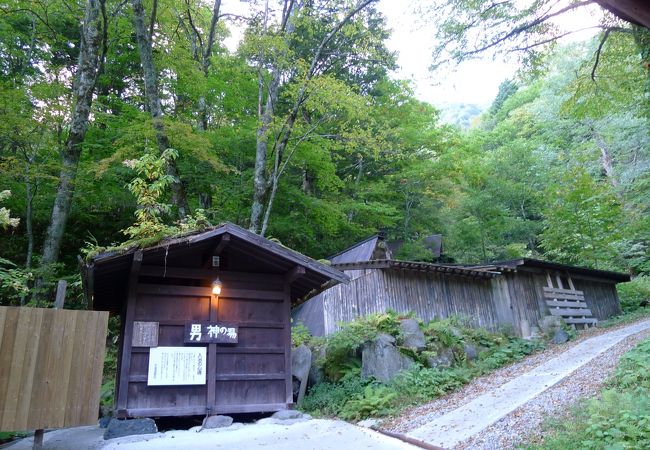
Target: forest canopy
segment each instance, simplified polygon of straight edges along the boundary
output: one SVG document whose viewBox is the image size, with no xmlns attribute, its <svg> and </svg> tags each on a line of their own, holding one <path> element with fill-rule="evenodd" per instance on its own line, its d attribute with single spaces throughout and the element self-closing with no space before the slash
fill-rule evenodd
<svg viewBox="0 0 650 450">
<path fill-rule="evenodd" d="M 534 44 L 534 54 L 513 79 L 505 80 L 492 104 L 467 128 L 441 122 L 439 109 L 416 98 L 411 81 L 396 79 L 397 55 L 386 46 L 390 31 L 374 0 L 253 1 L 246 16 L 233 15 L 220 1 L 164 0 L 9 0 L 0 9 L 0 303 L 20 304 L 50 300 L 55 279 L 68 278 L 78 288 L 78 254 L 127 242 L 147 243 L 166 235 L 228 221 L 246 227 L 315 258 L 324 258 L 378 231 L 404 243 L 397 257 L 414 260 L 433 260 L 422 240 L 432 234 L 443 234 L 444 262 L 475 263 L 527 256 L 640 275 L 650 273 L 650 87 L 650 32 L 606 14 L 601 32 L 586 42 Z M 438 39 L 458 37 L 455 47 L 445 47 L 448 58 L 459 59 L 470 50 L 462 20 L 472 21 L 472 7 L 485 2 L 438 2 L 449 12 L 437 33 Z M 495 8 L 488 18 L 511 30 L 527 13 Z M 520 42 L 541 42 L 550 29 L 536 25 Z M 235 29 L 243 36 L 235 49 L 224 42 Z M 508 32 L 494 28 L 497 41 Z"/>
</svg>

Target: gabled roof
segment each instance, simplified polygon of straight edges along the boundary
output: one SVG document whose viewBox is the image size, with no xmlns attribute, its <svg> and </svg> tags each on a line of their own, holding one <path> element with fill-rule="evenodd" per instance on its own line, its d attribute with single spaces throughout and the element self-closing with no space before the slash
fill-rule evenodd
<svg viewBox="0 0 650 450">
<path fill-rule="evenodd" d="M 245 267 L 239 270 L 257 273 L 269 273 L 284 274 L 299 266 L 305 268 L 305 274 L 293 282 L 291 288 L 291 300 L 296 300 L 337 282 L 349 282 L 349 277 L 338 270 L 318 262 L 304 255 L 275 242 L 271 241 L 231 223 L 226 223 L 197 233 L 166 239 L 159 243 L 143 249 L 133 248 L 102 253 L 95 256 L 84 267 L 84 278 L 90 295 L 94 295 L 94 309 L 109 309 L 108 305 L 124 293 L 134 253 L 140 250 L 143 254 L 142 265 L 157 265 L 162 266 L 178 264 L 190 252 L 195 251 L 205 255 L 209 255 L 225 235 L 230 239 L 226 251 L 245 255 L 250 262 L 251 271 Z"/>
<path fill-rule="evenodd" d="M 379 241 L 383 238 L 380 234 L 375 234 L 328 258 L 332 264 L 352 263 L 355 262 L 367 261 L 371 259 Z"/>
<path fill-rule="evenodd" d="M 530 258 L 521 258 L 517 259 L 502 261 L 481 265 L 465 265 L 465 267 L 477 269 L 481 269 L 503 271 L 515 271 L 519 267 L 533 267 L 542 269 L 564 271 L 571 273 L 581 274 L 597 278 L 602 278 L 608 280 L 612 280 L 616 282 L 625 282 L 630 281 L 630 275 L 622 273 L 601 270 L 575 266 L 536 259 Z"/>
</svg>

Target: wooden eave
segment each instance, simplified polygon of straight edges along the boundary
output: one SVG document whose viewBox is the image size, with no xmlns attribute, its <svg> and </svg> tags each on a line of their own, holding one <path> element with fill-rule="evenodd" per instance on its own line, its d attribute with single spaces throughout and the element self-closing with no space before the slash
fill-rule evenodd
<svg viewBox="0 0 650 450">
<path fill-rule="evenodd" d="M 630 275 L 617 272 L 586 268 L 530 258 L 522 258 L 518 259 L 495 262 L 492 267 L 510 268 L 515 270 L 519 268 L 534 268 L 558 271 L 565 271 L 570 273 L 583 275 L 608 281 L 617 283 L 630 281 Z"/>
<path fill-rule="evenodd" d="M 332 264 L 332 267 L 341 270 L 389 269 L 398 269 L 424 272 L 439 273 L 450 275 L 480 278 L 492 278 L 501 275 L 499 272 L 479 269 L 472 269 L 462 267 L 420 262 L 382 259 L 380 260 L 374 260 L 351 263 Z"/>
<path fill-rule="evenodd" d="M 611 12 L 618 17 L 626 21 L 645 27 L 650 28 L 650 3 L 646 0 L 595 0 L 599 5 Z"/>
<path fill-rule="evenodd" d="M 291 297 L 293 302 L 313 292 L 318 292 L 334 284 L 341 282 L 345 283 L 349 282 L 349 277 L 335 268 L 320 263 L 308 257 L 233 224 L 226 223 L 201 232 L 165 240 L 155 245 L 142 249 L 133 247 L 120 252 L 109 252 L 98 254 L 84 266 L 84 277 L 87 281 L 86 285 L 90 298 L 101 299 L 94 304 L 95 309 L 118 309 L 111 302 L 122 303 L 126 294 L 125 287 L 134 254 L 140 250 L 143 254 L 143 264 L 150 264 L 153 260 L 157 264 L 165 263 L 168 255 L 177 255 L 190 251 L 198 251 L 210 254 L 218 243 L 226 236 L 230 239 L 228 246 L 229 251 L 239 252 L 248 256 L 267 267 L 267 273 L 281 275 L 294 273 L 296 267 L 304 267 L 304 274 L 291 280 Z"/>
</svg>

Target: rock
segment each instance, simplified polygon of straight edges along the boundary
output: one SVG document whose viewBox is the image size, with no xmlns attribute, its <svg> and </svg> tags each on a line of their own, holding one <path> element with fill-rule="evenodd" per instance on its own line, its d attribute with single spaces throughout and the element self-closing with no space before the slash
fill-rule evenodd
<svg viewBox="0 0 650 450">
<path fill-rule="evenodd" d="M 292 374 L 294 378 L 298 379 L 300 383 L 296 397 L 296 401 L 298 404 L 302 403 L 306 390 L 312 362 L 312 352 L 308 347 L 303 344 L 292 350 Z"/>
<path fill-rule="evenodd" d="M 109 423 L 104 436 L 105 440 L 127 436 L 133 435 L 154 434 L 158 432 L 155 421 L 149 418 L 135 419 L 121 420 L 113 418 Z"/>
<path fill-rule="evenodd" d="M 551 315 L 543 317 L 538 324 L 541 331 L 544 335 L 550 338 L 554 335 L 556 331 L 562 328 L 562 323 L 563 323 L 561 318 L 557 316 L 549 316 Z"/>
<path fill-rule="evenodd" d="M 233 422 L 233 418 L 229 416 L 221 415 L 214 415 L 205 418 L 202 425 L 202 429 L 209 429 L 222 428 L 229 427 Z"/>
<path fill-rule="evenodd" d="M 362 354 L 362 361 L 361 376 L 364 378 L 373 377 L 379 381 L 386 383 L 392 379 L 399 371 L 410 368 L 413 363 L 411 359 L 401 353 L 394 345 L 395 339 L 391 336 L 383 333 L 378 335 L 374 341 L 366 343 L 363 347 Z"/>
<path fill-rule="evenodd" d="M 382 421 L 378 419 L 368 418 L 370 419 L 363 420 L 357 423 L 358 426 L 366 428 L 372 428 L 378 426 L 381 422 Z"/>
<path fill-rule="evenodd" d="M 413 319 L 402 319 L 400 323 L 401 334 L 403 338 L 403 346 L 414 349 L 418 351 L 423 351 L 426 347 L 426 343 L 424 334 L 420 328 L 417 320 Z"/>
<path fill-rule="evenodd" d="M 569 335 L 562 329 L 558 329 L 555 333 L 552 338 L 552 342 L 555 344 L 562 344 L 568 341 L 569 339 Z"/>
<path fill-rule="evenodd" d="M 112 419 L 112 417 L 108 416 L 104 416 L 100 418 L 98 424 L 100 428 L 107 428 L 109 424 Z"/>
<path fill-rule="evenodd" d="M 326 349 L 323 345 L 322 347 L 316 349 L 312 355 L 312 361 L 309 374 L 308 381 L 308 387 L 321 383 L 325 381 L 325 373 L 321 363 L 325 360 L 326 354 Z"/>
<path fill-rule="evenodd" d="M 478 351 L 476 347 L 474 345 L 470 344 L 464 344 L 463 347 L 465 353 L 468 361 L 473 361 L 477 359 L 478 357 Z"/>
<path fill-rule="evenodd" d="M 271 417 L 271 418 L 279 420 L 299 419 L 303 418 L 303 414 L 299 411 L 295 410 L 281 410 L 274 413 Z"/>
<path fill-rule="evenodd" d="M 454 356 L 452 348 L 444 348 L 434 355 L 427 357 L 427 363 L 430 368 L 448 368 L 452 366 L 454 361 Z"/>
</svg>

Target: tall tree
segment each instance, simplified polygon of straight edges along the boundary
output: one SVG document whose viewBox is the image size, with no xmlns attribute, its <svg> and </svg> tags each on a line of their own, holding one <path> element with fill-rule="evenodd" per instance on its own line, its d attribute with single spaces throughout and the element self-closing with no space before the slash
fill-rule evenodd
<svg viewBox="0 0 650 450">
<path fill-rule="evenodd" d="M 143 4 L 141 0 L 132 0 L 135 32 L 140 55 L 140 59 L 143 72 L 145 94 L 155 133 L 157 143 L 161 156 L 170 147 L 169 140 L 163 118 L 162 107 L 157 79 L 158 75 L 153 60 L 152 37 L 146 24 L 146 18 Z M 185 190 L 179 177 L 178 170 L 174 160 L 167 160 L 167 174 L 173 178 L 172 189 L 172 203 L 176 207 L 181 218 L 186 216 L 189 212 Z"/>
<path fill-rule="evenodd" d="M 263 237 L 268 227 L 269 219 L 278 186 L 278 182 L 286 167 L 291 154 L 284 154 L 293 134 L 298 116 L 308 96 L 308 89 L 313 78 L 319 71 L 319 66 L 323 61 L 324 52 L 333 39 L 354 16 L 376 0 L 362 0 L 343 14 L 342 18 L 327 32 L 313 50 L 307 70 L 301 74 L 292 102 L 276 136 L 273 149 L 274 155 L 270 174 L 266 174 L 268 151 L 269 128 L 272 120 L 277 117 L 276 105 L 280 81 L 282 74 L 278 66 L 274 67 L 272 76 L 263 110 L 259 108 L 261 116 L 260 124 L 257 131 L 257 138 L 253 201 L 251 209 L 251 218 L 250 229 L 255 232 L 259 232 Z M 299 12 L 291 10 L 295 7 L 295 1 L 287 1 L 283 10 L 281 29 L 286 33 L 290 34 L 292 30 L 291 17 Z"/>
<path fill-rule="evenodd" d="M 58 184 L 50 221 L 43 245 L 41 264 L 46 265 L 57 262 L 63 237 L 71 208 L 79 162 L 88 125 L 95 87 L 100 66 L 100 49 L 103 33 L 104 22 L 102 13 L 104 0 L 87 0 L 81 31 L 79 56 L 77 70 L 73 86 L 73 104 L 70 120 L 70 128 L 64 146 L 61 150 L 61 167 Z"/>
</svg>

